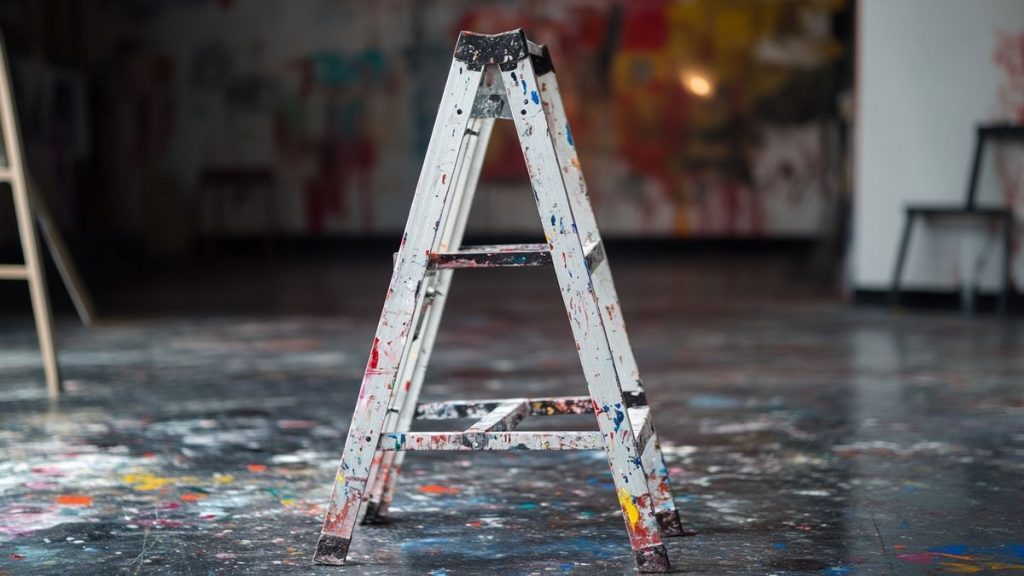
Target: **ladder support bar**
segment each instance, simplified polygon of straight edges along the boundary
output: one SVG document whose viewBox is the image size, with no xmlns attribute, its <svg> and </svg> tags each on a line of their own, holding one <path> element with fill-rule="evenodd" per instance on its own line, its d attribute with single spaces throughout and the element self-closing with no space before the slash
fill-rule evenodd
<svg viewBox="0 0 1024 576">
<path fill-rule="evenodd" d="M 511 431 L 520 423 L 527 414 L 527 399 L 516 399 L 502 402 L 492 410 L 466 430 L 466 434 L 477 434 L 481 433 Z"/>
</svg>

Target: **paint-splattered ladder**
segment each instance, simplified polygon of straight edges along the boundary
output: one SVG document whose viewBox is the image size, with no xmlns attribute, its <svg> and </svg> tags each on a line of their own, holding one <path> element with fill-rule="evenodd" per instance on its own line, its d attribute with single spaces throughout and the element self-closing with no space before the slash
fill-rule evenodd
<svg viewBox="0 0 1024 576">
<path fill-rule="evenodd" d="M 344 564 L 360 511 L 366 524 L 381 520 L 391 503 L 405 452 L 421 450 L 606 450 L 631 544 L 641 572 L 665 572 L 670 566 L 662 537 L 684 534 L 671 492 L 668 475 L 619 306 L 614 284 L 591 206 L 547 48 L 528 42 L 521 29 L 494 36 L 464 32 L 460 35 L 394 270 L 347 438 L 315 556 L 317 564 Z M 519 267 L 554 265 L 589 389 L 589 396 L 429 403 L 417 403 L 455 268 Z M 512 119 L 519 137 L 546 238 L 545 244 L 462 247 L 462 238 L 489 136 L 496 119 Z M 516 428 L 528 415 L 595 414 L 599 431 L 516 432 Z M 411 432 L 413 419 L 477 419 L 465 430 L 449 432 Z"/>
</svg>

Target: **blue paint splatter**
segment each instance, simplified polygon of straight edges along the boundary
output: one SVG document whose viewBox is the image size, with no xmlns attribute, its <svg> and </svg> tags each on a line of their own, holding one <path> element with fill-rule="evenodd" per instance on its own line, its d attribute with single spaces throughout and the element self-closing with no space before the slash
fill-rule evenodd
<svg viewBox="0 0 1024 576">
<path fill-rule="evenodd" d="M 527 91 L 527 84 L 525 80 L 522 80 L 522 86 L 523 94 L 526 95 Z"/>
<path fill-rule="evenodd" d="M 958 544 L 953 544 L 944 546 L 929 548 L 929 552 L 954 555 L 964 555 L 968 553 L 969 549 L 968 545 Z"/>
<path fill-rule="evenodd" d="M 539 96 L 537 91 L 535 89 L 531 94 L 531 98 L 534 104 L 539 104 L 540 102 Z"/>
<path fill-rule="evenodd" d="M 827 568 L 822 570 L 822 574 L 828 576 L 843 576 L 852 573 L 852 569 L 850 567 L 841 565 Z"/>
<path fill-rule="evenodd" d="M 772 548 L 779 550 L 784 550 L 788 547 L 786 543 L 782 543 L 780 542 L 778 543 L 774 543 L 772 544 Z"/>
<path fill-rule="evenodd" d="M 565 126 L 567 141 L 570 146 L 574 146 L 574 139 L 571 130 L 571 129 L 567 122 Z"/>
<path fill-rule="evenodd" d="M 537 508 L 539 506 L 535 503 L 531 502 L 527 502 L 519 505 L 518 508 L 522 510 L 532 510 Z"/>
<path fill-rule="evenodd" d="M 550 220 L 551 225 L 554 226 L 555 226 L 557 221 L 555 215 L 551 215 Z"/>
<path fill-rule="evenodd" d="M 448 572 L 444 569 L 436 569 L 429 572 L 430 576 L 448 576 Z"/>
<path fill-rule="evenodd" d="M 615 431 L 619 431 L 621 425 L 624 420 L 625 415 L 621 408 L 622 404 L 616 404 L 614 421 L 615 427 Z"/>
</svg>

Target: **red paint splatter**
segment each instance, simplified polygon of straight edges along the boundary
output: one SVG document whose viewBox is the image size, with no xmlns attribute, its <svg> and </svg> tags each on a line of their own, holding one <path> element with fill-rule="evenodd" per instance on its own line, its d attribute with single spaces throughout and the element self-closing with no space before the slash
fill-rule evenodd
<svg viewBox="0 0 1024 576">
<path fill-rule="evenodd" d="M 369 366 L 372 369 L 376 369 L 378 365 L 379 361 L 379 352 L 378 348 L 379 344 L 379 338 L 375 338 L 373 344 L 370 357 Z"/>
<path fill-rule="evenodd" d="M 459 488 L 433 484 L 425 485 L 418 487 L 419 491 L 430 494 L 448 494 L 450 495 L 457 494 L 461 491 Z"/>
<path fill-rule="evenodd" d="M 67 495 L 61 495 L 56 498 L 56 502 L 61 505 L 86 506 L 91 506 L 93 502 L 93 497 L 86 495 L 81 495 L 69 494 Z"/>
<path fill-rule="evenodd" d="M 188 502 L 195 502 L 200 500 L 206 497 L 205 494 L 188 492 L 181 496 L 181 500 Z"/>
<path fill-rule="evenodd" d="M 14 553 L 9 555 L 9 559 L 10 558 L 14 560 L 22 560 L 26 558 L 24 555 L 16 554 L 18 553 Z"/>
<path fill-rule="evenodd" d="M 913 564 L 931 564 L 936 555 L 927 551 L 923 553 L 909 554 L 898 554 L 897 558 L 905 562 Z"/>
<path fill-rule="evenodd" d="M 411 380 L 406 380 L 404 383 L 404 390 L 407 391 L 410 389 L 411 385 Z"/>
<path fill-rule="evenodd" d="M 248 464 L 247 469 L 252 472 L 266 472 L 269 468 L 263 464 Z"/>
<path fill-rule="evenodd" d="M 446 183 L 446 174 L 444 173 L 442 173 L 441 178 L 441 183 L 444 184 Z"/>
</svg>

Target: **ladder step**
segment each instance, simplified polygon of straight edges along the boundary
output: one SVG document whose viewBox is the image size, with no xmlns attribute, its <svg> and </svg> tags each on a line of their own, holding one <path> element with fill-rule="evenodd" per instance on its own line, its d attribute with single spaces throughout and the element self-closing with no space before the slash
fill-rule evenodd
<svg viewBox="0 0 1024 576">
<path fill-rule="evenodd" d="M 465 432 L 396 432 L 382 434 L 378 446 L 381 451 L 484 451 L 513 450 L 598 450 L 606 448 L 603 437 L 600 431 L 538 431 L 522 432 L 510 431 L 524 415 L 526 404 L 509 402 L 498 403 L 498 407 Z M 643 454 L 654 432 L 648 406 L 628 408 L 639 454 Z M 510 411 L 516 406 L 518 411 Z M 499 419 L 498 414 L 505 414 Z M 507 425 L 510 429 L 502 430 Z"/>
<path fill-rule="evenodd" d="M 28 273 L 27 268 L 23 265 L 0 265 L 0 280 L 24 280 L 28 279 Z"/>
<path fill-rule="evenodd" d="M 526 402 L 528 416 L 536 416 L 576 414 L 594 414 L 593 402 L 590 396 L 566 396 L 564 397 L 546 397 L 527 399 L 511 399 L 463 400 L 421 403 L 416 406 L 414 418 L 418 420 L 441 420 L 474 418 L 479 419 L 484 417 L 506 402 Z M 624 405 L 630 409 L 646 405 L 646 398 L 642 393 L 628 393 L 623 394 Z"/>
<path fill-rule="evenodd" d="M 525 244 L 468 246 L 454 252 L 430 252 L 429 257 L 431 268 L 442 269 L 517 267 L 546 265 L 551 263 L 551 256 L 547 244 Z"/>
<path fill-rule="evenodd" d="M 521 244 L 468 246 L 454 252 L 433 252 L 429 253 L 430 268 L 437 269 L 489 268 L 538 266 L 550 264 L 552 259 L 548 244 L 537 243 L 535 244 Z M 601 241 L 589 245 L 584 248 L 588 269 L 593 271 L 606 259 Z"/>
<path fill-rule="evenodd" d="M 469 434 L 462 432 L 426 432 L 386 433 L 381 435 L 379 449 L 383 451 L 461 451 L 526 450 L 597 450 L 604 449 L 604 442 L 600 431 L 578 431 L 560 432 L 533 431 L 529 432 L 491 432 L 479 434 Z"/>
<path fill-rule="evenodd" d="M 508 400 L 464 400 L 417 404 L 414 416 L 416 420 L 440 420 L 474 418 L 478 419 L 486 416 Z M 582 414 L 593 413 L 593 402 L 589 396 L 574 396 L 569 397 L 526 399 L 520 399 L 527 404 L 528 415 L 533 416 L 565 414 Z"/>
</svg>

